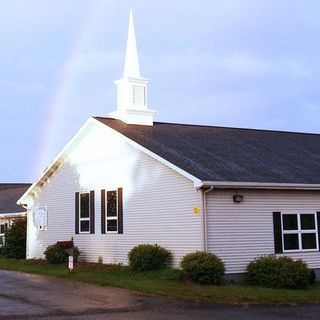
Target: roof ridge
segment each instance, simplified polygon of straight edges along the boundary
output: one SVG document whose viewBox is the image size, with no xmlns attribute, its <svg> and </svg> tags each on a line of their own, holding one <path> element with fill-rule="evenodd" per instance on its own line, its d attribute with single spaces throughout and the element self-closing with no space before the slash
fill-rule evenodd
<svg viewBox="0 0 320 320">
<path fill-rule="evenodd" d="M 31 186 L 31 183 L 0 183 L 0 191 L 19 188 L 26 187 L 24 188 Z"/>
<path fill-rule="evenodd" d="M 307 132 L 295 131 L 282 130 L 270 129 L 254 128 L 236 127 L 220 126 L 214 125 L 198 124 L 178 123 L 172 122 L 154 121 L 154 124 L 176 125 L 183 126 L 203 127 L 220 129 L 235 130 L 253 131 L 262 132 L 270 132 L 284 134 L 288 134 L 307 135 L 311 135 L 320 136 L 320 133 Z M 118 121 L 123 121 L 110 117 L 108 117 L 94 116 L 94 118 L 104 119 L 108 119 Z"/>
</svg>

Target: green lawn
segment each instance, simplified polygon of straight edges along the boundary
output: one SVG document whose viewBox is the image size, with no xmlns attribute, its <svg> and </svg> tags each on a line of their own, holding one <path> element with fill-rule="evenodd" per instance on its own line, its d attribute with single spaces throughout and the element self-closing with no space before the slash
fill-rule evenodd
<svg viewBox="0 0 320 320">
<path fill-rule="evenodd" d="M 137 273 L 133 273 L 128 267 L 81 263 L 76 264 L 74 271 L 69 272 L 65 265 L 50 265 L 43 261 L 37 261 L 13 260 L 0 258 L 0 269 L 18 271 L 28 273 L 39 274 L 69 279 L 91 283 L 104 286 L 111 286 L 130 289 L 145 293 L 186 299 L 197 300 L 219 303 L 320 303 L 320 284 L 315 285 L 306 290 L 296 290 L 270 289 L 245 285 L 229 284 L 218 286 L 208 286 L 195 284 L 188 281 L 181 277 L 181 272 L 177 270 L 167 270 L 159 272 Z"/>
</svg>

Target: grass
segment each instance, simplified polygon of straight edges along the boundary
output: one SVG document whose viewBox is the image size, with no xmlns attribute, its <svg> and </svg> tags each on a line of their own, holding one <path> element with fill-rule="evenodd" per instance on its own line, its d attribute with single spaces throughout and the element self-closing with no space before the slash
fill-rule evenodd
<svg viewBox="0 0 320 320">
<path fill-rule="evenodd" d="M 317 284 L 305 290 L 272 289 L 268 288 L 255 287 L 242 284 L 227 284 L 219 286 L 209 286 L 192 283 L 184 278 L 181 272 L 178 270 L 167 269 L 162 271 L 141 273 L 134 273 L 128 267 L 115 265 L 108 265 L 84 263 L 77 263 L 73 271 L 69 272 L 65 265 L 52 265 L 41 260 L 15 260 L 0 258 L 0 269 L 52 276 L 90 283 L 105 286 L 111 286 L 129 289 L 149 294 L 159 295 L 192 300 L 219 303 L 266 303 L 270 304 L 293 303 L 320 303 L 320 285 Z"/>
</svg>

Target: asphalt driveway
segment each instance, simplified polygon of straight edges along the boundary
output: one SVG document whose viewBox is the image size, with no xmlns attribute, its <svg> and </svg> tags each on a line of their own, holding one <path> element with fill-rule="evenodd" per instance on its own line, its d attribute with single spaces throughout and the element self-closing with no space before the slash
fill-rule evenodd
<svg viewBox="0 0 320 320">
<path fill-rule="evenodd" d="M 231 320 L 270 319 L 274 320 L 283 319 L 320 319 L 320 305 L 293 306 L 249 306 L 227 305 L 215 305 L 150 296 L 127 290 L 108 287 L 101 287 L 93 285 L 42 276 L 3 271 L 0 270 L 0 320 L 5 319 L 75 319 L 98 320 L 103 319 L 118 320 L 123 319 L 136 320 L 153 319 L 157 320 L 172 319 L 184 319 L 219 320 L 226 319 Z"/>
</svg>

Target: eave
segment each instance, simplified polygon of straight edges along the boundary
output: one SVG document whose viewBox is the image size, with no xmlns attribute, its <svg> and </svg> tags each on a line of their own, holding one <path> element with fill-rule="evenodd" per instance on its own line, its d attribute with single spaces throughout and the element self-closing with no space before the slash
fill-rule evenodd
<svg viewBox="0 0 320 320">
<path fill-rule="evenodd" d="M 290 190 L 320 190 L 320 184 L 316 184 L 282 183 L 275 183 L 253 182 L 233 182 L 213 181 L 201 181 L 201 187 L 206 188 L 213 187 L 219 189 L 257 189 Z"/>
<path fill-rule="evenodd" d="M 27 215 L 27 214 L 26 210 L 25 212 L 9 213 L 1 213 L 0 215 L 0 219 L 12 218 L 16 218 L 21 216 L 22 217 Z"/>
</svg>

